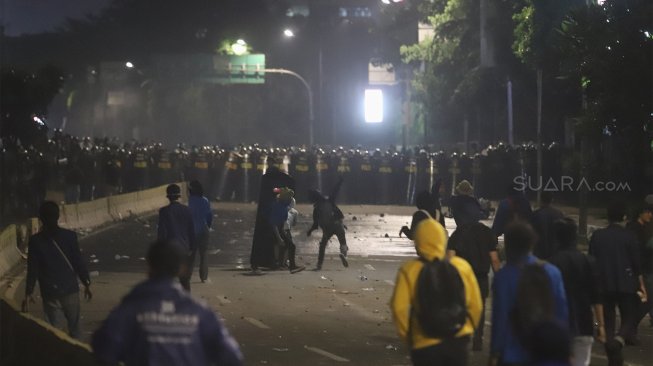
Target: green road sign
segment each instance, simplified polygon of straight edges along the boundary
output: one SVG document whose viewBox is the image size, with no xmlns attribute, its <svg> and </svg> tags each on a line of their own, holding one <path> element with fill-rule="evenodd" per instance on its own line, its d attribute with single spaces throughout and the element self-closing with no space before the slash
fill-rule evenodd
<svg viewBox="0 0 653 366">
<path fill-rule="evenodd" d="M 235 55 L 224 55 L 196 54 L 194 55 L 165 55 L 157 56 L 154 62 L 157 75 L 161 78 L 171 80 L 187 81 L 190 80 L 202 82 L 225 84 L 263 84 L 265 81 L 265 54 L 254 54 L 237 56 Z"/>
</svg>

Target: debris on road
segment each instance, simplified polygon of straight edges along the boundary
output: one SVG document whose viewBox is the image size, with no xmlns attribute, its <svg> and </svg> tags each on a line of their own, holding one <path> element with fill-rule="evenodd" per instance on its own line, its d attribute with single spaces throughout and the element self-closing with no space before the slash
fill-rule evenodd
<svg viewBox="0 0 653 366">
<path fill-rule="evenodd" d="M 389 344 L 387 345 L 386 345 L 385 349 L 388 350 L 392 350 L 396 351 L 398 348 L 396 346 Z"/>
</svg>

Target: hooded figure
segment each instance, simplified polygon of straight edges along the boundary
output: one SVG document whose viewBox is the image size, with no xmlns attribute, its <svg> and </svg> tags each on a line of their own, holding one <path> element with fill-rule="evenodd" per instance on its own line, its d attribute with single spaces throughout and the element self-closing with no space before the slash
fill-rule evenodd
<svg viewBox="0 0 653 366">
<path fill-rule="evenodd" d="M 391 301 L 391 308 L 393 315 L 393 320 L 400 338 L 406 342 L 411 349 L 411 357 L 415 365 L 426 364 L 465 364 L 464 360 L 457 357 L 467 357 L 467 345 L 481 314 L 482 304 L 479 288 L 472 268 L 464 259 L 454 256 L 449 261 L 458 271 L 464 286 L 467 311 L 469 316 L 466 323 L 456 336 L 450 339 L 442 339 L 430 338 L 424 335 L 417 318 L 411 310 L 416 304 L 416 293 L 417 281 L 424 264 L 422 260 L 416 258 L 405 263 L 400 267 L 396 279 L 396 283 Z M 417 254 L 425 260 L 432 261 L 436 258 L 441 259 L 445 258 L 447 234 L 445 228 L 432 218 L 428 218 L 421 221 L 417 226 L 414 239 Z"/>
<path fill-rule="evenodd" d="M 399 237 L 403 232 L 409 239 L 414 240 L 414 235 L 417 225 L 423 220 L 427 218 L 432 218 L 439 222 L 445 228 L 444 216 L 442 215 L 439 195 L 439 191 L 442 180 L 438 180 L 433 186 L 430 192 L 428 191 L 423 191 L 417 194 L 415 201 L 418 210 L 413 215 L 410 228 L 407 226 L 403 226 L 400 230 Z"/>
</svg>

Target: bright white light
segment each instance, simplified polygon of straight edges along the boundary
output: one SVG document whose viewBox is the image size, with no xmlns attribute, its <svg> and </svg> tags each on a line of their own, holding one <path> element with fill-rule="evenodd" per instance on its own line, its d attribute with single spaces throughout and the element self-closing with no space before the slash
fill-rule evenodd
<svg viewBox="0 0 653 366">
<path fill-rule="evenodd" d="M 33 119 L 36 123 L 42 126 L 46 125 L 45 124 L 39 117 L 35 116 L 34 115 Z"/>
<path fill-rule="evenodd" d="M 364 106 L 365 108 L 365 121 L 368 123 L 379 123 L 383 121 L 383 93 L 381 89 L 366 89 L 365 92 Z"/>
<path fill-rule="evenodd" d="M 382 0 L 380 1 L 384 4 L 390 4 L 390 0 Z"/>
<path fill-rule="evenodd" d="M 236 55 L 240 56 L 241 55 L 245 54 L 247 51 L 247 45 L 245 41 L 241 39 L 238 39 L 235 43 L 231 45 L 232 52 Z"/>
<path fill-rule="evenodd" d="M 287 37 L 291 38 L 295 36 L 294 32 L 290 29 L 285 29 L 284 31 L 284 35 Z"/>
<path fill-rule="evenodd" d="M 133 63 L 128 61 L 128 62 L 125 63 L 125 66 L 128 68 L 133 68 L 134 66 L 134 64 Z"/>
</svg>

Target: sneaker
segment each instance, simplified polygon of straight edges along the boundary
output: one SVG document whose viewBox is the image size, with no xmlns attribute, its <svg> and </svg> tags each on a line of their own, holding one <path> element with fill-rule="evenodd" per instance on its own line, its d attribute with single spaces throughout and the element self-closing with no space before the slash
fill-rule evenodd
<svg viewBox="0 0 653 366">
<path fill-rule="evenodd" d="M 341 253 L 340 252 L 339 256 L 344 267 L 348 267 L 349 266 L 345 254 Z"/>
<path fill-rule="evenodd" d="M 295 266 L 291 268 L 290 269 L 290 273 L 293 274 L 300 272 L 306 269 L 304 266 Z"/>
<path fill-rule="evenodd" d="M 605 343 L 605 349 L 606 355 L 608 359 L 608 366 L 622 366 L 624 363 L 622 351 L 623 344 L 618 338 L 620 337 L 615 337 L 615 339 L 610 340 Z"/>
</svg>

